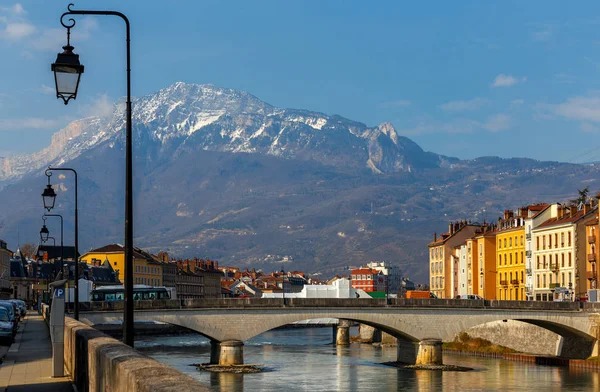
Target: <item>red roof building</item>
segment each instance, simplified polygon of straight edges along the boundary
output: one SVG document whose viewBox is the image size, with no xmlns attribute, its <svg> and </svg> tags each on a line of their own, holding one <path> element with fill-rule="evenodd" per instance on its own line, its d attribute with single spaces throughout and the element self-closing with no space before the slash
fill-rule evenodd
<svg viewBox="0 0 600 392">
<path fill-rule="evenodd" d="M 381 292 L 386 291 L 386 282 L 387 284 L 386 276 L 382 272 L 369 268 L 361 268 L 352 270 L 351 275 L 351 283 L 353 288 L 357 289 L 361 289 L 367 292 Z"/>
</svg>

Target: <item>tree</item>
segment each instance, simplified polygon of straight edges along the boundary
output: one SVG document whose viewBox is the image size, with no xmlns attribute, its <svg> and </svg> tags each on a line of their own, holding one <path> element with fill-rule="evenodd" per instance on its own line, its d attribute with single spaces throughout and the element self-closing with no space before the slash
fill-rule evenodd
<svg viewBox="0 0 600 392">
<path fill-rule="evenodd" d="M 35 254 L 36 247 L 34 244 L 30 243 L 25 243 L 19 247 L 21 252 L 25 258 L 31 258 L 36 255 Z"/>
<path fill-rule="evenodd" d="M 578 193 L 578 197 L 575 199 L 570 200 L 570 203 L 577 206 L 581 205 L 586 203 L 588 199 L 589 187 L 586 187 L 582 190 L 577 189 Z"/>
</svg>

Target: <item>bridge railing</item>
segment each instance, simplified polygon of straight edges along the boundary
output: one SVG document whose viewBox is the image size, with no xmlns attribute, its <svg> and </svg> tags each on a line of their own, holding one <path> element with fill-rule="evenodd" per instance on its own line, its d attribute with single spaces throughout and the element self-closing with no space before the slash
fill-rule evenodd
<svg viewBox="0 0 600 392">
<path fill-rule="evenodd" d="M 358 308 L 379 308 L 383 307 L 402 308 L 458 308 L 534 310 L 569 310 L 600 311 L 600 303 L 578 302 L 513 301 L 495 300 L 467 300 L 445 299 L 405 299 L 401 298 L 379 299 L 356 299 L 298 298 L 245 298 L 241 299 L 231 298 L 206 298 L 204 299 L 180 300 L 149 300 L 135 301 L 135 310 L 172 309 L 225 308 L 271 308 L 292 307 L 331 308 L 347 307 Z M 123 301 L 114 301 L 112 302 L 94 302 L 80 303 L 81 311 L 122 311 L 124 306 Z"/>
</svg>

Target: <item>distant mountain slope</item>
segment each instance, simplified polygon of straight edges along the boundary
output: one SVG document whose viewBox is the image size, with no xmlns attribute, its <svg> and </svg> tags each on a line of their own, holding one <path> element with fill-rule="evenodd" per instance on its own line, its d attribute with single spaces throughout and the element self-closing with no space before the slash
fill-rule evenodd
<svg viewBox="0 0 600 392">
<path fill-rule="evenodd" d="M 401 265 L 414 279 L 427 280 L 427 245 L 435 231 L 444 231 L 451 219 L 493 220 L 503 209 L 539 201 L 559 201 L 573 197 L 577 188 L 597 189 L 600 166 L 489 157 L 463 161 L 423 151 L 416 143 L 397 134 L 390 123 L 372 127 L 336 116 L 293 109 L 278 109 L 246 93 L 212 86 L 177 84 L 136 101 L 134 106 L 135 156 L 135 244 L 154 251 L 165 250 L 180 256 L 208 256 L 227 264 L 280 269 L 282 260 L 291 260 L 288 267 L 327 275 L 342 272 L 347 265 L 358 265 L 371 260 L 387 260 Z M 3 160 L 0 176 L 7 184 L 0 192 L 0 236 L 14 248 L 17 241 L 37 241 L 43 211 L 40 194 L 46 182 L 41 170 L 49 164 L 64 163 L 79 170 L 80 242 L 83 250 L 123 240 L 124 183 L 123 112 L 119 105 L 109 119 L 93 118 L 77 121 L 55 135 L 51 146 L 37 154 Z M 66 244 L 72 243 L 73 184 L 70 175 L 57 175 L 52 179 L 58 188 L 57 210 L 65 216 Z M 54 235 L 58 237 L 56 222 L 48 222 Z"/>
</svg>

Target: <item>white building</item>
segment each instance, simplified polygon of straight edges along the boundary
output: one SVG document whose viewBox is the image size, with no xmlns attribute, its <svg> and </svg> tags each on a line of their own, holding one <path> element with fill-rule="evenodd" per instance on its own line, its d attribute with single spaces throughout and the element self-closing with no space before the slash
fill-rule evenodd
<svg viewBox="0 0 600 392">
<path fill-rule="evenodd" d="M 568 299 L 573 300 L 578 297 L 584 297 L 587 291 L 586 260 L 586 248 L 585 223 L 595 218 L 597 207 L 577 209 L 575 206 L 567 207 L 555 205 L 556 215 L 532 229 L 533 239 L 534 290 L 533 291 L 534 299 L 540 301 L 554 301 L 556 292 L 569 293 Z"/>
<path fill-rule="evenodd" d="M 374 261 L 367 263 L 367 267 L 382 272 L 387 278 L 389 290 L 390 293 L 396 293 L 400 290 L 402 277 L 401 276 L 401 270 L 399 266 L 393 265 L 385 261 L 381 262 Z"/>
<path fill-rule="evenodd" d="M 330 285 L 304 285 L 302 291 L 295 293 L 285 293 L 285 298 L 365 298 L 372 298 L 362 290 L 357 290 L 351 287 L 351 281 L 348 279 L 342 278 L 336 280 Z M 283 293 L 263 293 L 262 298 L 283 298 Z"/>
<path fill-rule="evenodd" d="M 535 270 L 533 254 L 534 250 L 533 243 L 533 229 L 537 227 L 542 223 L 556 216 L 558 204 L 551 205 L 547 204 L 540 204 L 526 207 L 527 209 L 524 222 L 525 232 L 525 259 L 526 257 L 525 268 L 526 277 L 525 284 L 525 292 L 527 300 L 535 300 L 534 289 L 534 270 Z"/>
</svg>

